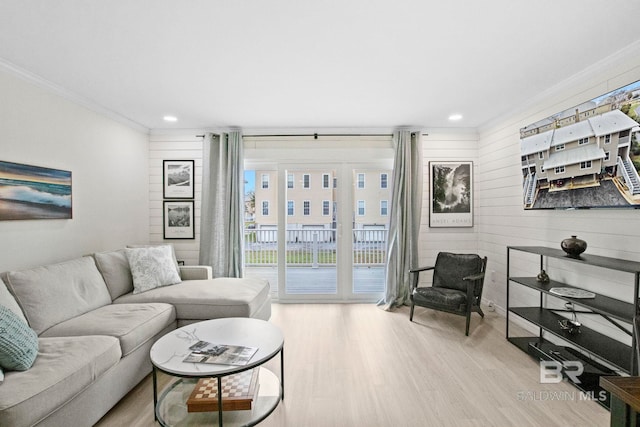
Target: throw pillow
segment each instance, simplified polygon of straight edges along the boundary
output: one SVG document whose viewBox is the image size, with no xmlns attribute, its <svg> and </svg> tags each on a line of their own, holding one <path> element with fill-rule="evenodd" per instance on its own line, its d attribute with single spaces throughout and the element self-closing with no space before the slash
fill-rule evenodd
<svg viewBox="0 0 640 427">
<path fill-rule="evenodd" d="M 1 367 L 0 370 L 0 383 L 1 385 L 4 380 L 4 373 Z"/>
<path fill-rule="evenodd" d="M 4 306 L 0 305 L 0 367 L 9 370 L 25 371 L 31 367 L 35 361 L 38 350 L 38 338 L 34 330 L 33 330 L 11 310 Z"/>
<path fill-rule="evenodd" d="M 144 292 L 159 287 L 180 283 L 181 281 L 178 271 L 173 261 L 172 252 L 170 246 L 164 246 L 137 248 L 129 248 L 125 249 L 126 254 L 131 270 L 134 288 L 133 294 Z"/>
</svg>

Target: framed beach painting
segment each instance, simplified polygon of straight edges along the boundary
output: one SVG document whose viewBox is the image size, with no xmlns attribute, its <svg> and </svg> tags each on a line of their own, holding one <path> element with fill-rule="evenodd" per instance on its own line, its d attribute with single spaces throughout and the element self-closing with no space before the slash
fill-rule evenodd
<svg viewBox="0 0 640 427">
<path fill-rule="evenodd" d="M 431 188 L 431 197 L 429 205 L 429 227 L 473 227 L 473 163 L 469 161 L 445 161 L 443 162 L 429 162 L 429 168 Z"/>
<path fill-rule="evenodd" d="M 194 199 L 194 160 L 163 160 L 163 198 L 168 199 Z"/>
<path fill-rule="evenodd" d="M 72 219 L 72 173 L 68 171 L 10 162 L 0 161 L 0 220 L 64 219 Z"/>
<path fill-rule="evenodd" d="M 163 217 L 164 227 L 163 239 L 195 239 L 194 218 L 194 201 L 164 201 L 164 213 Z"/>
</svg>

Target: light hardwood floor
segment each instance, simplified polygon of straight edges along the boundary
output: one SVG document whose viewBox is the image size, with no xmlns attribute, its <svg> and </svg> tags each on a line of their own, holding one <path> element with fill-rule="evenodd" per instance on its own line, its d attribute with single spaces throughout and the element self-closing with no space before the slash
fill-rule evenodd
<svg viewBox="0 0 640 427">
<path fill-rule="evenodd" d="M 417 307 L 413 324 L 408 319 L 408 307 L 388 313 L 370 304 L 274 304 L 271 321 L 282 328 L 285 338 L 285 400 L 260 426 L 346 427 L 351 426 L 519 426 L 608 426 L 610 413 L 593 401 L 584 400 L 576 388 L 565 382 L 557 384 L 540 384 L 538 363 L 505 340 L 504 318 L 489 311 L 482 321 L 477 314 L 473 314 L 470 336 L 464 336 L 464 318 Z M 152 403 L 152 383 L 150 375 L 98 423 L 99 427 L 154 426 Z M 275 359 L 266 366 L 279 373 L 279 363 Z M 166 384 L 169 378 L 165 376 L 160 383 Z"/>
</svg>

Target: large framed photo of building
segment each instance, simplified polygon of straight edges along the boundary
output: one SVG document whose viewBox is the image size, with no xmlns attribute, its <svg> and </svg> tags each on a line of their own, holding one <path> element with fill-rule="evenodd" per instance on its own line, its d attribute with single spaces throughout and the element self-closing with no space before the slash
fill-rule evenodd
<svg viewBox="0 0 640 427">
<path fill-rule="evenodd" d="M 168 199 L 194 199 L 194 160 L 163 160 L 163 198 Z"/>
<path fill-rule="evenodd" d="M 524 209 L 640 208 L 640 80 L 602 95 L 574 107 L 559 112 L 520 129 L 521 166 Z"/>
<path fill-rule="evenodd" d="M 447 161 L 445 162 L 429 162 L 429 169 L 431 188 L 431 194 L 429 206 L 429 227 L 473 227 L 473 163 L 469 161 Z"/>
<path fill-rule="evenodd" d="M 164 239 L 195 239 L 194 216 L 194 201 L 164 201 L 163 218 L 164 228 L 163 235 Z"/>
</svg>

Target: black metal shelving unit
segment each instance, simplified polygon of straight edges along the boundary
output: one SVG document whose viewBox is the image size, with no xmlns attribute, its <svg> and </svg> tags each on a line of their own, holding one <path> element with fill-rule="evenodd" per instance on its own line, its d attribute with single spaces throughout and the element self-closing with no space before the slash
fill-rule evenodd
<svg viewBox="0 0 640 427">
<path fill-rule="evenodd" d="M 535 246 L 507 246 L 507 286 L 506 339 L 523 351 L 540 360 L 555 361 L 561 363 L 568 361 L 581 361 L 584 366 L 584 372 L 576 386 L 583 391 L 593 393 L 594 397 L 605 393 L 607 398 L 597 401 L 609 409 L 609 394 L 599 387 L 599 376 L 625 374 L 638 375 L 638 367 L 636 363 L 635 344 L 632 331 L 628 329 L 639 309 L 640 262 L 593 255 L 584 254 L 577 258 L 568 257 L 561 249 Z M 540 270 L 544 269 L 544 258 L 553 258 L 574 263 L 629 273 L 634 276 L 634 296 L 631 302 L 616 299 L 596 294 L 595 298 L 583 299 L 560 296 L 549 292 L 554 287 L 577 288 L 568 284 L 552 280 L 547 283 L 538 282 L 537 277 L 510 277 L 510 259 L 512 250 L 540 256 Z M 572 334 L 560 327 L 559 321 L 566 318 L 556 313 L 558 309 L 548 308 L 545 302 L 545 295 L 573 304 L 573 309 L 580 313 L 587 313 L 601 316 L 632 337 L 632 346 L 628 345 L 582 325 L 579 334 Z M 530 307 L 510 307 L 510 287 L 515 284 L 539 292 L 540 296 L 538 306 Z M 537 336 L 512 337 L 509 332 L 510 315 L 514 315 L 538 327 L 539 332 Z M 552 335 L 555 339 L 564 345 L 555 344 L 548 340 Z M 595 357 L 611 366 L 606 366 L 591 358 Z"/>
</svg>

